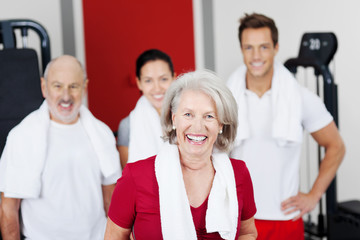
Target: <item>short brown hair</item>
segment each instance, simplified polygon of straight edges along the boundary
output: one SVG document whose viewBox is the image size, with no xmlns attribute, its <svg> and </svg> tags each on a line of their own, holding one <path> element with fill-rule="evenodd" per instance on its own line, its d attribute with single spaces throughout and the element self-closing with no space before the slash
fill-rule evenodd
<svg viewBox="0 0 360 240">
<path fill-rule="evenodd" d="M 275 47 L 278 42 L 278 30 L 275 24 L 274 20 L 264 15 L 256 13 L 254 13 L 250 15 L 248 14 L 244 14 L 246 15 L 239 20 L 240 24 L 238 34 L 239 40 L 241 45 L 241 41 L 242 33 L 245 29 L 250 28 L 254 28 L 254 29 L 266 27 L 270 29 L 271 33 L 272 40 L 274 44 Z"/>
</svg>

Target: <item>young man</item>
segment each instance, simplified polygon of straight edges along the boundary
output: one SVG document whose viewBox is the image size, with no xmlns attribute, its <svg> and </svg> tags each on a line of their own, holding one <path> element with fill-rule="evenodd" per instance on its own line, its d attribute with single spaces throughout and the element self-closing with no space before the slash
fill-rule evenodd
<svg viewBox="0 0 360 240">
<path fill-rule="evenodd" d="M 41 80 L 41 84 L 43 95 L 46 99 L 40 108 L 29 115 L 9 133 L 0 164 L 0 184 L 2 216 L 1 221 L 1 232 L 4 239 L 20 239 L 20 232 L 27 239 L 37 239 L 41 240 L 52 239 L 103 239 L 105 230 L 107 212 L 115 182 L 120 176 L 120 161 L 115 145 L 115 140 L 111 130 L 103 123 L 96 119 L 82 104 L 82 100 L 87 84 L 86 73 L 78 60 L 71 56 L 64 55 L 51 61 L 46 68 L 44 76 Z M 21 216 L 18 215 L 21 205 Z"/>
<path fill-rule="evenodd" d="M 227 84 L 233 93 L 238 103 L 239 117 L 239 124 L 237 140 L 230 157 L 245 160 L 251 174 L 254 186 L 255 200 L 258 211 L 255 216 L 259 240 L 284 239 L 304 239 L 302 216 L 314 208 L 324 193 L 334 177 L 344 155 L 345 148 L 332 117 L 325 107 L 321 99 L 297 83 L 290 72 L 281 64 L 273 61 L 279 49 L 278 38 L 278 32 L 273 20 L 263 15 L 257 14 L 244 16 L 240 21 L 239 39 L 245 65 L 237 69 L 230 77 Z M 299 192 L 299 163 L 303 133 L 303 129 L 307 130 L 317 142 L 326 149 L 326 153 L 322 161 L 318 175 L 309 193 Z"/>
</svg>

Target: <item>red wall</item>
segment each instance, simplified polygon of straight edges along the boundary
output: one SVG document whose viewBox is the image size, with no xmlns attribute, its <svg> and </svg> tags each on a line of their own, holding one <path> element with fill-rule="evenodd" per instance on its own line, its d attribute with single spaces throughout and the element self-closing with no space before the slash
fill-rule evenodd
<svg viewBox="0 0 360 240">
<path fill-rule="evenodd" d="M 169 0 L 158 0 L 154 1 L 144 0 L 117 0 L 105 1 L 83 0 L 86 62 L 89 80 L 88 95 L 89 108 L 95 116 L 110 126 L 113 131 L 117 130 L 120 120 L 128 115 L 135 105 L 140 93 L 135 84 L 135 62 L 138 55 L 149 48 L 157 48 L 169 54 L 173 60 L 175 71 L 178 74 L 195 69 L 194 40 L 193 23 L 192 0 L 173 1 Z"/>
</svg>

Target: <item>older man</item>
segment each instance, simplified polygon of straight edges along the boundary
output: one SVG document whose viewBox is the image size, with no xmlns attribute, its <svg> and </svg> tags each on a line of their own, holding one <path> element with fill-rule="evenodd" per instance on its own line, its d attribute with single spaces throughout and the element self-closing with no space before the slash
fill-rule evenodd
<svg viewBox="0 0 360 240">
<path fill-rule="evenodd" d="M 1 206 L 3 214 L 1 221 L 1 231 L 5 239 L 20 239 L 20 232 L 28 239 L 103 239 L 106 222 L 107 209 L 115 183 L 120 175 L 120 161 L 115 145 L 115 140 L 110 129 L 106 125 L 95 118 L 82 104 L 82 99 L 88 83 L 84 69 L 78 60 L 71 56 L 64 55 L 53 60 L 48 64 L 41 82 L 43 95 L 46 99 L 40 108 L 30 114 L 17 126 L 9 133 L 4 151 L 0 163 L 0 188 L 2 200 Z"/>
</svg>

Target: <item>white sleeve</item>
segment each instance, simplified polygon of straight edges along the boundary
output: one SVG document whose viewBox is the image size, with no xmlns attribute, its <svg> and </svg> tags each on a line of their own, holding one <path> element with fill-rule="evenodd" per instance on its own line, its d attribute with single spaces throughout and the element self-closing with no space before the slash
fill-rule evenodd
<svg viewBox="0 0 360 240">
<path fill-rule="evenodd" d="M 7 147 L 5 144 L 5 146 L 2 153 L 0 160 L 0 192 L 4 192 L 5 191 L 6 177 L 5 179 L 6 174 L 7 164 Z"/>
<path fill-rule="evenodd" d="M 116 172 L 109 176 L 105 178 L 106 177 L 102 176 L 102 185 L 108 185 L 115 184 L 117 181 L 121 176 L 121 172 L 119 171 Z"/>
<path fill-rule="evenodd" d="M 305 130 L 311 133 L 319 130 L 323 128 L 333 121 L 333 118 L 326 108 L 325 104 L 323 102 L 320 97 L 304 87 L 302 87 L 301 92 L 303 105 L 302 103 L 303 110 L 302 108 L 302 124 Z"/>
</svg>

